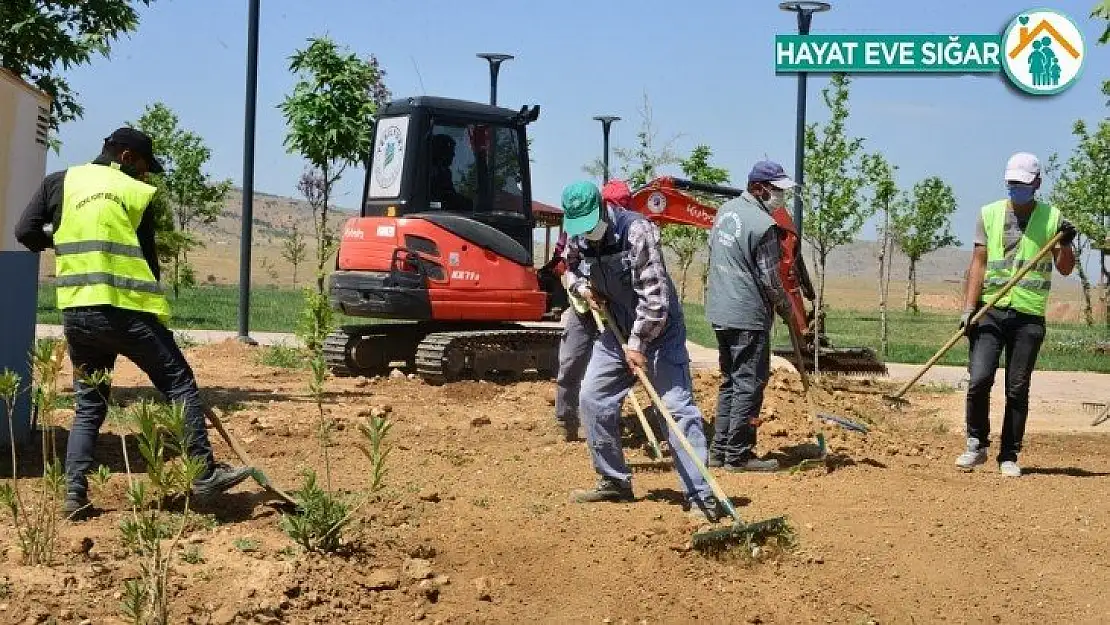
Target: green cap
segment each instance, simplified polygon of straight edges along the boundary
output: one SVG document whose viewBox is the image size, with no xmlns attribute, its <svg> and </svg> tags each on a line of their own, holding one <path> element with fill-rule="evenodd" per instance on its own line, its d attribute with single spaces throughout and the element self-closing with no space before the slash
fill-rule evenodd
<svg viewBox="0 0 1110 625">
<path fill-rule="evenodd" d="M 596 226 L 600 218 L 601 200 L 601 195 L 596 185 L 588 181 L 579 181 L 565 187 L 562 194 L 562 206 L 564 213 L 564 222 L 563 227 L 568 236 L 578 236 L 590 231 Z"/>
</svg>

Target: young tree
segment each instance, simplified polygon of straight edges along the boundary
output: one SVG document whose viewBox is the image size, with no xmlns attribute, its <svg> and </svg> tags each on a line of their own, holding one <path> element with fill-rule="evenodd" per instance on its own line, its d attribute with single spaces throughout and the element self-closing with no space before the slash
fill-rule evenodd
<svg viewBox="0 0 1110 625">
<path fill-rule="evenodd" d="M 620 163 L 621 174 L 632 188 L 642 186 L 659 174 L 659 170 L 677 164 L 681 161 L 674 150 L 674 144 L 678 138 L 677 134 L 660 143 L 658 130 L 654 125 L 652 111 L 649 98 L 645 91 L 642 105 L 639 111 L 641 122 L 640 128 L 637 133 L 637 141 L 634 148 L 612 147 L 616 162 Z M 600 179 L 603 177 L 604 170 L 602 158 L 598 158 L 583 167 L 583 171 Z"/>
<path fill-rule="evenodd" d="M 143 114 L 134 125 L 149 135 L 166 171 L 162 175 L 153 176 L 164 193 L 164 197 L 178 235 L 167 242 L 173 253 L 171 281 L 175 299 L 179 294 L 180 286 L 190 287 L 195 285 L 195 274 L 188 260 L 188 251 L 203 245 L 195 235 L 196 226 L 214 223 L 222 208 L 224 199 L 231 186 L 231 180 L 215 181 L 203 171 L 211 156 L 211 151 L 200 136 L 180 127 L 178 116 L 162 102 L 146 106 Z"/>
<path fill-rule="evenodd" d="M 288 235 L 282 239 L 282 258 L 292 265 L 292 286 L 296 288 L 297 282 L 298 267 L 307 257 L 307 248 L 304 236 L 299 230 L 298 223 L 293 219 Z"/>
<path fill-rule="evenodd" d="M 1110 0 L 1100 0 L 1091 12 L 1090 17 L 1108 22 L 1104 26 L 1103 31 L 1097 41 L 1101 44 L 1105 44 L 1110 43 Z"/>
<path fill-rule="evenodd" d="M 1110 204 L 1107 200 L 1110 196 L 1110 119 L 1102 119 L 1092 133 L 1084 121 L 1078 119 L 1073 126 L 1073 134 L 1077 140 L 1077 145 L 1066 163 L 1049 197 L 1076 227 L 1080 234 L 1077 240 L 1087 238 L 1093 246 L 1101 249 L 1100 264 L 1104 289 L 1110 290 L 1110 274 L 1107 270 L 1106 261 L 1110 239 Z M 1077 247 L 1078 266 L 1088 308 L 1090 308 L 1089 281 L 1082 266 L 1082 258 Z M 1105 323 L 1110 328 L 1110 295 L 1103 293 Z M 1093 312 L 1088 315 L 1089 322 L 1093 325 Z"/>
<path fill-rule="evenodd" d="M 908 279 L 905 307 L 916 314 L 919 310 L 917 304 L 917 264 L 924 255 L 945 247 L 961 245 L 951 232 L 951 216 L 958 207 L 952 189 L 941 178 L 932 176 L 914 185 L 911 203 L 907 210 L 895 217 L 894 232 L 897 243 L 909 260 Z"/>
<path fill-rule="evenodd" d="M 707 248 L 709 231 L 692 226 L 666 226 L 661 233 L 663 244 L 672 250 L 678 259 L 681 273 L 680 290 L 680 300 L 684 301 L 684 296 L 688 270 L 698 252 Z M 694 181 L 710 184 L 726 184 L 729 180 L 729 173 L 726 169 L 714 166 L 709 162 L 713 151 L 706 145 L 702 144 L 697 146 L 688 157 L 679 163 L 683 175 Z M 705 261 L 701 276 L 702 302 L 704 306 L 709 263 Z M 695 194 L 700 201 L 715 207 L 720 203 L 716 197 L 703 194 Z"/>
<path fill-rule="evenodd" d="M 866 179 L 872 190 L 871 203 L 871 210 L 882 213 L 883 221 L 879 227 L 880 245 L 878 256 L 878 282 L 880 317 L 880 350 L 883 357 L 888 355 L 888 338 L 889 334 L 887 308 L 894 242 L 892 227 L 892 218 L 897 216 L 899 205 L 899 192 L 893 176 L 898 167 L 888 163 L 880 153 L 864 156 L 863 162 Z"/>
<path fill-rule="evenodd" d="M 317 294 L 323 296 L 327 261 L 334 250 L 334 236 L 328 227 L 331 190 L 348 166 L 364 162 L 371 148 L 371 129 L 378 107 L 377 99 L 388 98 L 388 91 L 383 89 L 381 72 L 375 59 L 365 60 L 342 49 L 328 37 L 312 38 L 305 49 L 296 51 L 291 57 L 290 70 L 300 77 L 293 90 L 279 106 L 286 119 L 288 130 L 284 143 L 288 151 L 301 154 L 318 173 L 320 198 L 317 216 Z"/>
<path fill-rule="evenodd" d="M 830 83 L 822 92 L 823 99 L 831 114 L 820 134 L 816 123 L 809 126 L 805 133 L 805 187 L 803 191 L 803 237 L 811 244 L 818 273 L 815 318 L 819 318 L 823 311 L 827 261 L 830 253 L 836 248 L 852 242 L 870 215 L 870 207 L 861 201 L 860 194 L 865 184 L 862 168 L 863 139 L 848 137 L 846 124 L 849 114 L 849 78 L 843 74 L 833 74 Z"/>
<path fill-rule="evenodd" d="M 134 31 L 139 24 L 137 5 L 148 6 L 152 0 L 102 0 L 83 2 L 68 0 L 4 0 L 0 15 L 0 65 L 43 90 L 52 97 L 50 128 L 53 135 L 61 124 L 81 117 L 85 111 L 60 71 L 87 64 L 97 55 L 109 56 L 111 44 L 121 36 Z M 54 136 L 51 141 L 56 149 L 60 145 Z"/>
</svg>

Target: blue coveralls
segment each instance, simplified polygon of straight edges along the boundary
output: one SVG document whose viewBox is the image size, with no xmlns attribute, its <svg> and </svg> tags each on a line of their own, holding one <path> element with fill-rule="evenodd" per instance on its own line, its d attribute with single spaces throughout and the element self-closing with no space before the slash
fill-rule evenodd
<svg viewBox="0 0 1110 625">
<path fill-rule="evenodd" d="M 580 393 L 580 413 L 585 425 L 588 445 L 596 471 L 601 475 L 631 485 L 631 472 L 625 461 L 620 440 L 619 420 L 621 404 L 637 380 L 626 363 L 620 341 L 608 328 L 595 341 Z M 665 329 L 645 350 L 647 376 L 703 464 L 707 457 L 702 414 L 694 402 L 683 311 L 672 282 L 669 286 L 669 309 Z M 636 318 L 636 308 L 639 296 L 633 288 L 627 236 L 630 225 L 644 217 L 632 211 L 618 210 L 613 212 L 613 224 L 599 248 L 583 249 L 579 273 L 588 278 L 591 289 L 606 302 L 615 324 L 626 337 Z M 669 438 L 681 487 L 691 505 L 713 501 L 712 490 L 668 426 Z"/>
</svg>

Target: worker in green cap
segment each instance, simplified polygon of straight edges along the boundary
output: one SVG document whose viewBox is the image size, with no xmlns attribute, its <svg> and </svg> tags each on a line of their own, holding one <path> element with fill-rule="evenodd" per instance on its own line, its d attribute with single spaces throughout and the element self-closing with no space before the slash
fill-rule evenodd
<svg viewBox="0 0 1110 625">
<path fill-rule="evenodd" d="M 702 414 L 694 402 L 683 311 L 665 265 L 657 227 L 641 215 L 614 203 L 602 208 L 602 198 L 597 186 L 590 182 L 576 182 L 563 190 L 564 228 L 568 235 L 567 267 L 569 288 L 611 319 L 628 342 L 624 344 L 607 328 L 595 341 L 580 391 L 579 407 L 593 464 L 601 479 L 594 488 L 574 491 L 571 498 L 577 502 L 625 502 L 634 500 L 630 470 L 624 459 L 619 430 L 620 406 L 636 381 L 632 366 L 643 370 L 699 457 L 691 458 L 671 431 L 670 442 L 676 460 L 675 464 L 692 518 L 716 522 L 724 513 L 695 463 L 706 463 L 707 453 Z"/>
</svg>

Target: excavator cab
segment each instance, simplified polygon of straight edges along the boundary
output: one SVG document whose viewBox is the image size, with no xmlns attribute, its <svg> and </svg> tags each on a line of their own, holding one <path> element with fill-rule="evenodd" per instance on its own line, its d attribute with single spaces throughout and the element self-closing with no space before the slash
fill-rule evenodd
<svg viewBox="0 0 1110 625">
<path fill-rule="evenodd" d="M 335 268 L 329 283 L 330 306 L 348 316 L 398 320 L 406 323 L 345 326 L 329 337 L 325 348 L 332 371 L 371 375 L 400 360 L 417 369 L 424 379 L 445 381 L 472 374 L 481 377 L 491 372 L 554 371 L 557 359 L 558 328 L 527 328 L 519 324 L 549 320 L 559 285 L 538 275 L 534 255 L 534 227 L 526 126 L 538 119 L 539 106 L 525 106 L 517 110 L 453 99 L 423 96 L 396 100 L 383 107 L 376 122 L 364 186 L 360 216 L 344 223 Z"/>
</svg>

